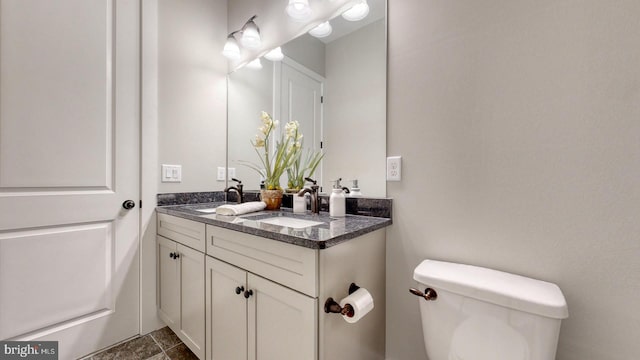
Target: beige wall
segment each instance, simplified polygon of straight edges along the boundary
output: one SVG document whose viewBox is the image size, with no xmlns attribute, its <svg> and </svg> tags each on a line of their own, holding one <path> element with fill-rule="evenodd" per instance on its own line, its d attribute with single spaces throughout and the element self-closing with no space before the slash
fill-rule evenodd
<svg viewBox="0 0 640 360">
<path fill-rule="evenodd" d="M 640 352 L 640 61 L 640 1 L 562 0 L 527 1 L 517 0 L 463 0 L 391 1 L 389 5 L 389 48 L 388 153 L 403 155 L 403 182 L 387 184 L 388 195 L 394 198 L 394 223 L 387 235 L 387 359 L 425 359 L 417 299 L 408 294 L 414 267 L 426 257 L 495 268 L 558 283 L 568 300 L 570 318 L 563 322 L 557 360 L 637 359 Z"/>
<path fill-rule="evenodd" d="M 224 183 L 215 180 L 217 166 L 224 166 L 226 162 L 226 80 L 227 64 L 220 52 L 226 39 L 226 0 L 144 0 L 143 5 L 143 97 L 142 110 L 143 116 L 142 197 L 145 204 L 155 204 L 156 193 L 223 190 Z M 156 316 L 156 215 L 145 206 L 141 214 L 141 333 L 147 333 L 165 325 Z M 160 183 L 160 164 L 182 165 L 182 183 Z"/>
<path fill-rule="evenodd" d="M 218 0 L 159 0 L 159 26 L 158 55 L 159 59 L 158 102 L 159 126 L 159 163 L 182 165 L 182 183 L 160 183 L 159 193 L 222 190 L 225 182 L 216 181 L 216 171 L 218 166 L 226 166 L 226 84 L 227 60 L 220 54 L 226 40 L 227 16 L 227 8 L 226 1 Z"/>
<path fill-rule="evenodd" d="M 386 196 L 386 182 L 385 178 L 386 162 L 386 66 L 385 20 L 379 20 L 350 34 L 337 39 L 326 46 L 326 77 L 323 138 L 326 144 L 324 162 L 323 184 L 326 192 L 330 192 L 331 180 L 343 178 L 343 186 L 353 187 L 351 180 L 358 179 L 363 196 Z"/>
<path fill-rule="evenodd" d="M 260 120 L 262 110 L 274 115 L 273 102 L 273 93 L 274 63 L 263 58 L 261 60 L 263 68 L 258 70 L 244 67 L 230 74 L 228 78 L 228 145 L 227 149 L 229 168 L 236 168 L 236 178 L 243 182 L 245 190 L 256 190 L 260 189 L 261 176 L 253 169 L 240 163 L 240 161 L 249 161 L 255 164 L 261 163 L 251 142 L 259 132 L 258 127 L 262 124 Z"/>
<path fill-rule="evenodd" d="M 318 39 L 308 34 L 304 34 L 292 40 L 281 46 L 283 52 L 286 56 L 303 65 L 314 72 L 324 77 L 326 65 L 325 66 L 326 48 L 324 43 Z"/>
</svg>

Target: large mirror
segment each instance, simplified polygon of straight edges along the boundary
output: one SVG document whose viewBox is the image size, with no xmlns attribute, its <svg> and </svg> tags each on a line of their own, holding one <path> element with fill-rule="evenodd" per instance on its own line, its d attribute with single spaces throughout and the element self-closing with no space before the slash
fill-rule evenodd
<svg viewBox="0 0 640 360">
<path fill-rule="evenodd" d="M 386 0 L 369 0 L 370 13 L 366 18 L 357 22 L 350 22 L 338 16 L 330 21 L 334 31 L 328 37 L 318 38 L 305 34 L 283 45 L 284 60 L 274 62 L 261 58 L 262 69 L 244 67 L 228 74 L 228 165 L 231 174 L 242 181 L 247 190 L 258 190 L 261 179 L 257 172 L 240 164 L 239 159 L 259 163 L 259 158 L 250 142 L 258 132 L 261 111 L 266 111 L 280 122 L 280 130 L 288 120 L 297 120 L 304 135 L 303 148 L 323 151 L 324 156 L 313 177 L 318 180 L 322 192 L 329 193 L 334 179 L 342 178 L 342 185 L 351 188 L 355 179 L 364 197 L 386 197 L 386 167 Z M 287 187 L 286 173 L 281 180 L 281 186 Z"/>
</svg>

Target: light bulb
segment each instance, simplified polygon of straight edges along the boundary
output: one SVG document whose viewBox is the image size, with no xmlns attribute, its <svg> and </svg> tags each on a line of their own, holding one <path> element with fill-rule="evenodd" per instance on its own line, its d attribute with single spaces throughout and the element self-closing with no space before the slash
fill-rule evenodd
<svg viewBox="0 0 640 360">
<path fill-rule="evenodd" d="M 352 21 L 358 21 L 364 19 L 368 15 L 369 11 L 369 7 L 366 0 L 362 0 L 362 1 L 352 7 L 348 10 L 343 13 L 342 16 L 345 20 Z"/>
<path fill-rule="evenodd" d="M 281 47 L 278 47 L 273 49 L 264 55 L 265 58 L 271 61 L 279 61 L 283 60 L 284 56 L 282 52 Z"/>
<path fill-rule="evenodd" d="M 222 54 L 226 57 L 231 60 L 236 60 L 240 59 L 240 50 L 237 41 L 232 33 L 228 37 L 223 49 Z"/>
<path fill-rule="evenodd" d="M 259 29 L 253 20 L 256 17 L 252 17 L 243 27 L 241 31 L 242 31 L 242 36 L 240 40 L 241 44 L 248 49 L 258 49 L 261 44 L 261 39 Z"/>
<path fill-rule="evenodd" d="M 312 10 L 309 4 L 308 0 L 289 0 L 289 3 L 286 8 L 286 11 L 289 17 L 296 21 L 302 22 L 308 20 L 311 16 Z"/>
<path fill-rule="evenodd" d="M 309 34 L 315 37 L 319 38 L 323 38 L 329 36 L 332 32 L 332 28 L 329 22 L 328 21 L 320 24 L 311 30 L 310 29 Z"/>
<path fill-rule="evenodd" d="M 260 59 L 261 58 L 256 58 L 256 59 L 248 63 L 246 66 L 251 69 L 262 69 L 262 65 Z"/>
</svg>

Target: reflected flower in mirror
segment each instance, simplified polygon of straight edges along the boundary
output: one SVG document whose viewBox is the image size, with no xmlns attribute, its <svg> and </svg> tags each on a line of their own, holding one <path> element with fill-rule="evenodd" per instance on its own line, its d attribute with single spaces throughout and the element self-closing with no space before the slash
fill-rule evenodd
<svg viewBox="0 0 640 360">
<path fill-rule="evenodd" d="M 249 161 L 239 160 L 239 163 L 255 170 L 263 177 L 266 190 L 281 190 L 280 182 L 280 178 L 285 171 L 290 167 L 294 159 L 296 152 L 296 140 L 287 134 L 294 125 L 297 133 L 297 125 L 290 122 L 285 125 L 286 132 L 275 142 L 275 146 L 272 147 L 272 143 L 275 129 L 278 125 L 279 121 L 274 121 L 268 113 L 261 111 L 261 118 L 262 124 L 258 129 L 260 133 L 255 136 L 251 143 L 260 160 L 260 165 Z"/>
</svg>

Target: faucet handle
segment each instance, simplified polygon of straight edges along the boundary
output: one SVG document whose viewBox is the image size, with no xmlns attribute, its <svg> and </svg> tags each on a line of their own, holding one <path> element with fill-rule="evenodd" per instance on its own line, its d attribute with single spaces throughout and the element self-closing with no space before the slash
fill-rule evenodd
<svg viewBox="0 0 640 360">
<path fill-rule="evenodd" d="M 311 177 L 306 177 L 305 180 L 312 183 L 313 185 L 317 185 L 317 181 L 310 178 Z"/>
<path fill-rule="evenodd" d="M 242 181 L 236 178 L 231 178 L 231 180 L 237 182 L 239 186 L 240 185 L 242 184 Z"/>
</svg>

